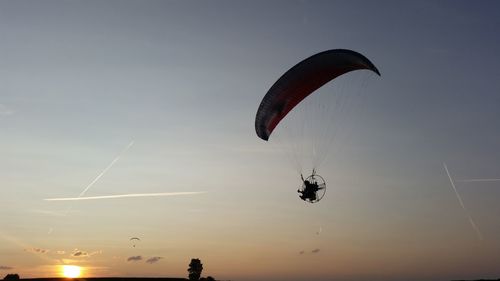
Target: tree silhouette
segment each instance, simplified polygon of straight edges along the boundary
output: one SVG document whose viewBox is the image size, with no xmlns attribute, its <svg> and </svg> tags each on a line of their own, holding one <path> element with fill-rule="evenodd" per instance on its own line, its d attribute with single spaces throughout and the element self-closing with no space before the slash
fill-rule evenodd
<svg viewBox="0 0 500 281">
<path fill-rule="evenodd" d="M 200 260 L 201 259 L 191 259 L 191 261 L 187 270 L 189 273 L 189 280 L 195 281 L 199 280 L 203 269 L 203 266 Z"/>
<path fill-rule="evenodd" d="M 7 274 L 4 278 L 3 280 L 19 280 L 20 278 L 18 274 Z"/>
</svg>

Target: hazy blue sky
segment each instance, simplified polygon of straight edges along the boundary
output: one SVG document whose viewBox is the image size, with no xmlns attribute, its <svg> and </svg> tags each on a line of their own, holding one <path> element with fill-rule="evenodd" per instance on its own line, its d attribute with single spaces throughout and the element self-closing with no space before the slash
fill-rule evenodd
<svg viewBox="0 0 500 281">
<path fill-rule="evenodd" d="M 459 180 L 500 178 L 500 107 L 500 36 L 500 3 L 495 1 L 41 1 L 2 1 L 0 7 L 0 273 L 17 272 L 23 277 L 57 276 L 57 264 L 76 264 L 85 267 L 86 276 L 185 276 L 190 258 L 199 257 L 204 264 L 204 276 L 211 275 L 218 279 L 245 280 L 440 280 L 500 277 L 500 204 L 500 182 L 464 182 Z M 277 148 L 257 138 L 254 128 L 255 111 L 268 89 L 285 71 L 299 61 L 318 52 L 337 48 L 353 49 L 364 54 L 380 69 L 382 77 L 372 79 L 365 89 L 363 104 L 342 126 L 349 129 L 335 155 L 326 159 L 319 172 L 328 181 L 328 193 L 320 203 L 311 205 L 298 200 L 296 191 L 301 179 Z M 133 144 L 84 195 L 91 196 L 142 193 L 204 191 L 197 195 L 66 202 L 48 202 L 44 198 L 77 197 L 133 140 Z M 464 203 L 484 238 L 479 240 L 459 202 L 442 165 L 446 162 Z M 134 249 L 128 239 L 134 235 L 143 239 Z M 145 260 L 127 263 L 127 257 L 141 255 Z M 143 262 L 150 257 L 163 257 L 153 265 Z M 85 257 L 73 255 L 80 250 L 89 254 Z"/>
</svg>

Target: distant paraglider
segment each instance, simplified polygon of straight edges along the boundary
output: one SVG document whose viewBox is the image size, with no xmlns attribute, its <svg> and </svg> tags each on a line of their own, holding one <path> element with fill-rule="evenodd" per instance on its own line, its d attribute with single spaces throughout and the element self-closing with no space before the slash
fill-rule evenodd
<svg viewBox="0 0 500 281">
<path fill-rule="evenodd" d="M 303 182 L 298 191 L 302 200 L 311 203 L 320 202 L 326 191 L 326 184 L 323 178 L 316 173 L 317 168 L 324 159 L 334 138 L 336 128 L 341 119 L 346 117 L 339 115 L 345 111 L 346 101 L 352 95 L 348 93 L 350 89 L 342 85 L 339 90 L 326 94 L 331 99 L 326 102 L 318 101 L 308 108 L 306 98 L 314 92 L 329 82 L 335 79 L 331 84 L 343 84 L 336 80 L 355 70 L 367 70 L 380 76 L 379 71 L 371 61 L 361 54 L 354 51 L 343 49 L 335 49 L 318 53 L 298 63 L 283 74 L 272 86 L 262 100 L 256 114 L 255 123 L 256 135 L 263 140 L 268 141 L 279 124 L 285 119 L 292 119 L 290 123 L 296 122 L 295 129 L 277 138 L 286 141 L 290 138 L 289 148 Z M 306 163 L 300 159 L 304 157 L 309 158 L 312 171 L 312 174 L 304 179 L 302 172 Z M 350 84 L 364 84 L 357 81 Z M 309 98 L 314 100 L 316 94 Z"/>
<path fill-rule="evenodd" d="M 138 237 L 133 237 L 129 239 L 131 242 L 133 247 L 135 248 L 138 242 L 141 241 Z"/>
</svg>

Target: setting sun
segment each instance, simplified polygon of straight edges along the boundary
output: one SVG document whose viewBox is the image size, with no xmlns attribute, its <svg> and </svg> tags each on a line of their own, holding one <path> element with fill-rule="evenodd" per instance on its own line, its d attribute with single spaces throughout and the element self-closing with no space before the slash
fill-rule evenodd
<svg viewBox="0 0 500 281">
<path fill-rule="evenodd" d="M 80 276 L 81 274 L 81 267 L 72 265 L 66 265 L 62 266 L 62 273 L 64 277 L 71 278 L 76 278 Z"/>
</svg>

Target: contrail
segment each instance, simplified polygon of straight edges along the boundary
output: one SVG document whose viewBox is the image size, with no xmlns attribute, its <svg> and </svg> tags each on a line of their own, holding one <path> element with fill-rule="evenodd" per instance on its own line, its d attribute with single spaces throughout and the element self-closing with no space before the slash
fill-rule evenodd
<svg viewBox="0 0 500 281">
<path fill-rule="evenodd" d="M 111 195 L 101 196 L 81 197 L 59 198 L 51 198 L 43 199 L 46 201 L 73 201 L 88 200 L 111 199 L 125 198 L 142 197 L 148 197 L 169 196 L 192 195 L 207 193 L 204 191 L 201 192 L 178 192 L 156 193 L 147 193 L 129 194 Z"/>
<path fill-rule="evenodd" d="M 130 147 L 134 144 L 134 140 L 132 140 L 110 163 L 93 181 L 88 184 L 85 188 L 76 198 L 82 198 L 82 197 L 99 179 L 111 168 Z M 66 209 L 65 215 L 69 214 L 70 210 L 71 210 L 71 206 L 70 206 Z M 53 228 L 51 228 L 48 234 L 52 234 Z M 54 198 L 52 199 L 56 199 L 58 198 Z"/>
<path fill-rule="evenodd" d="M 315 233 L 318 235 L 320 235 L 322 231 L 322 227 L 320 226 L 318 231 Z"/>
<path fill-rule="evenodd" d="M 78 196 L 78 197 L 82 197 L 101 177 L 117 162 L 120 158 L 134 143 L 134 141 L 131 141 L 118 155 L 99 175 L 90 183 L 86 186 L 86 187 Z"/>
<path fill-rule="evenodd" d="M 500 181 L 500 179 L 494 178 L 490 178 L 492 179 L 469 179 L 457 180 L 457 182 L 493 182 Z"/>
<path fill-rule="evenodd" d="M 477 235 L 479 240 L 483 240 L 483 237 L 479 229 L 472 218 L 465 206 L 461 197 L 458 192 L 456 188 L 453 180 L 451 176 L 447 167 L 446 163 L 443 162 L 443 165 L 449 179 L 452 187 L 461 206 L 464 212 L 467 216 L 470 223 L 472 227 L 475 231 Z"/>
</svg>

